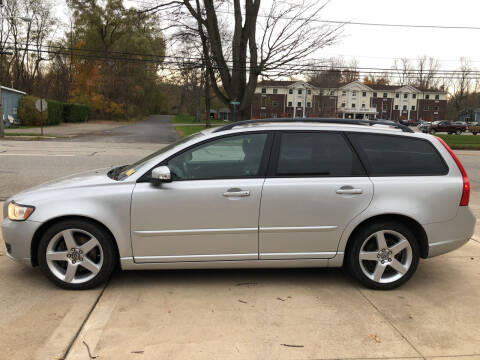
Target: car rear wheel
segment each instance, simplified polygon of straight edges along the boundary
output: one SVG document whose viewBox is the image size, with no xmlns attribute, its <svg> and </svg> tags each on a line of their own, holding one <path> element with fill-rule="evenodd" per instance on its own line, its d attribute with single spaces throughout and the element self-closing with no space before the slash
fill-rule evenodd
<svg viewBox="0 0 480 360">
<path fill-rule="evenodd" d="M 76 290 L 88 289 L 105 282 L 110 276 L 114 269 L 116 262 L 116 256 L 111 237 L 102 228 L 95 224 L 84 220 L 67 220 L 55 224 L 46 231 L 39 242 L 38 257 L 39 266 L 51 281 L 62 288 Z"/>
<path fill-rule="evenodd" d="M 472 132 L 473 135 L 477 135 L 477 133 L 476 132 Z"/>
<path fill-rule="evenodd" d="M 346 261 L 352 275 L 364 285 L 372 289 L 385 290 L 393 289 L 398 287 L 405 283 L 413 274 L 416 270 L 419 260 L 419 251 L 417 242 L 412 232 L 404 224 L 393 222 L 381 222 L 368 225 L 361 229 L 355 234 L 350 248 L 348 249 Z"/>
<path fill-rule="evenodd" d="M 458 128 L 455 132 L 456 135 L 461 135 L 462 133 L 463 132 L 459 129 Z"/>
</svg>

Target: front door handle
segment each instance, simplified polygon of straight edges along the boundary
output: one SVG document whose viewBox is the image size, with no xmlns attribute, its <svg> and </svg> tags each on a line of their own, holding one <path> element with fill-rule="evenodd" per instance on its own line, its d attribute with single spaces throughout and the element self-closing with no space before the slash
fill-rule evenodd
<svg viewBox="0 0 480 360">
<path fill-rule="evenodd" d="M 357 188 L 347 187 L 343 187 L 341 188 L 336 190 L 336 193 L 339 194 L 347 194 L 352 195 L 357 194 L 361 194 L 363 193 L 363 189 Z"/>
<path fill-rule="evenodd" d="M 245 197 L 250 196 L 250 191 L 246 190 L 244 190 L 233 188 L 235 189 L 230 189 L 223 193 L 223 196 L 228 197 Z"/>
</svg>

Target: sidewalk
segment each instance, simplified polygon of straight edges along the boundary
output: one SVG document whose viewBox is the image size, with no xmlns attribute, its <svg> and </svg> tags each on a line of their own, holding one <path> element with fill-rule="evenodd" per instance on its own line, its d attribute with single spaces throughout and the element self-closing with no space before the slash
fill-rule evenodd
<svg viewBox="0 0 480 360">
<path fill-rule="evenodd" d="M 98 120 L 94 120 L 84 123 L 63 123 L 59 125 L 44 127 L 44 136 L 65 137 L 70 137 L 102 131 L 109 130 L 123 126 L 132 124 L 134 122 L 120 121 Z M 7 138 L 9 134 L 25 134 L 25 136 L 40 136 L 41 132 L 41 127 L 33 127 L 29 128 L 8 128 L 4 130 Z M 14 138 L 13 136 L 9 138 Z"/>
</svg>

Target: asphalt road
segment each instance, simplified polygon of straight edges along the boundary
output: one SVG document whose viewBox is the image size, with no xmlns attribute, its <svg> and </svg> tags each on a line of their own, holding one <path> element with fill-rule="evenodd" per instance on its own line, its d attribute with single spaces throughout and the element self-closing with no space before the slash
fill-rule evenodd
<svg viewBox="0 0 480 360">
<path fill-rule="evenodd" d="M 171 115 L 151 115 L 145 120 L 110 130 L 101 131 L 92 134 L 82 135 L 71 138 L 67 141 L 82 142 L 119 143 L 145 143 L 168 144 L 180 138 L 178 134 L 170 123 Z M 59 141 L 65 141 L 63 138 Z"/>
</svg>

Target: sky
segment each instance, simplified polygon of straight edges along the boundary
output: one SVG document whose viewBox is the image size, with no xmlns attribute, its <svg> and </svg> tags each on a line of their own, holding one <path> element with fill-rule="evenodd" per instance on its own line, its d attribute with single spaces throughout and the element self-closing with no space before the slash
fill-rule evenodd
<svg viewBox="0 0 480 360">
<path fill-rule="evenodd" d="M 390 68 L 393 64 L 394 59 L 404 57 L 414 59 L 424 55 L 430 56 L 440 59 L 441 69 L 448 70 L 459 68 L 460 57 L 465 57 L 470 59 L 474 68 L 480 69 L 480 47 L 477 42 L 480 37 L 480 30 L 400 28 L 352 25 L 346 25 L 342 31 L 342 35 L 337 44 L 324 49 L 314 56 L 315 58 L 343 56 L 348 60 L 354 58 L 358 61 L 358 67 L 369 67 Z M 323 11 L 321 18 L 327 20 L 400 24 L 455 26 L 469 26 L 480 27 L 479 17 L 480 11 L 480 0 L 355 0 L 331 0 Z M 68 21 L 67 9 L 63 0 L 58 0 L 56 8 L 56 15 L 64 21 Z M 126 6 L 144 7 L 151 3 L 156 3 L 156 0 L 125 0 Z M 261 8 L 268 8 L 269 0 L 262 0 Z"/>
<path fill-rule="evenodd" d="M 415 59 L 423 55 L 439 58 L 442 69 L 453 69 L 459 66 L 459 57 L 469 57 L 474 67 L 480 68 L 480 48 L 477 43 L 480 36 L 480 30 L 426 29 L 398 28 L 349 25 L 345 27 L 342 39 L 337 45 L 328 48 L 323 51 L 323 55 L 354 55 L 361 67 L 390 67 L 393 62 L 392 58 L 406 57 Z M 480 1 L 476 0 L 371 0 L 331 0 L 321 18 L 331 20 L 401 24 L 456 26 L 474 26 L 479 27 Z"/>
</svg>

